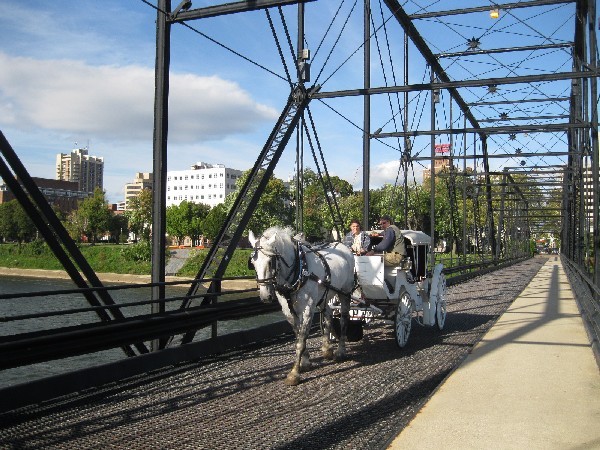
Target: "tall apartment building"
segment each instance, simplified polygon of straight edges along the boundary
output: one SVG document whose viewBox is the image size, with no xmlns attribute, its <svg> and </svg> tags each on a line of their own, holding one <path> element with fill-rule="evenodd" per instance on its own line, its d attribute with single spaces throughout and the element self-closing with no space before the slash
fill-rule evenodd
<svg viewBox="0 0 600 450">
<path fill-rule="evenodd" d="M 82 149 L 75 149 L 70 153 L 63 154 L 63 153 L 58 154 L 56 158 L 56 179 L 59 180 L 77 182 L 79 191 L 93 192 L 96 187 L 103 189 L 103 176 L 104 162 L 102 157 L 90 156 L 86 147 Z"/>
<path fill-rule="evenodd" d="M 131 199 L 139 195 L 140 192 L 144 189 L 148 189 L 152 190 L 153 177 L 153 173 L 136 173 L 135 178 L 132 183 L 125 184 L 125 210 L 129 209 L 129 203 Z"/>
<path fill-rule="evenodd" d="M 218 204 L 223 202 L 228 194 L 236 190 L 236 180 L 241 176 L 243 172 L 239 170 L 227 168 L 222 164 L 209 164 L 200 162 L 191 166 L 189 170 L 167 172 L 167 191 L 166 206 L 177 205 L 184 200 L 196 203 L 203 203 L 213 207 Z"/>
</svg>

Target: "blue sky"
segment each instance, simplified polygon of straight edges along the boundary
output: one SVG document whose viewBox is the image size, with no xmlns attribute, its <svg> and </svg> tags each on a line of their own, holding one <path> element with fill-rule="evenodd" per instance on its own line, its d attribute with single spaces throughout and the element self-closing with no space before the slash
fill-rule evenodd
<svg viewBox="0 0 600 450">
<path fill-rule="evenodd" d="M 0 28 L 0 128 L 33 176 L 54 178 L 55 154 L 87 146 L 91 154 L 105 158 L 105 189 L 111 202 L 123 199 L 123 187 L 140 171 L 152 171 L 152 141 L 156 10 L 139 0 L 92 0 L 32 1 L 4 0 Z M 172 27 L 169 147 L 168 170 L 182 170 L 197 162 L 221 163 L 243 171 L 251 167 L 285 104 L 290 89 L 286 82 L 269 72 L 285 75 L 264 11 L 189 22 L 193 30 L 177 24 Z M 330 34 L 319 44 L 340 3 L 323 1 L 307 4 L 307 44 L 313 55 L 313 82 L 324 66 L 319 78 L 324 90 L 351 89 L 362 86 L 362 0 L 352 12 L 353 2 L 344 3 Z M 356 97 L 326 101 L 335 111 L 316 101 L 311 104 L 329 173 L 344 178 L 360 189 L 362 181 L 362 132 L 354 125 L 362 123 L 362 98 Z M 398 143 L 390 141 L 372 143 L 371 187 L 398 180 Z M 436 52 L 465 49 L 464 37 L 481 36 L 483 45 L 492 34 L 471 18 L 457 21 L 454 31 L 440 30 L 437 42 L 430 42 Z M 381 127 L 387 132 L 402 115 L 393 111 L 396 100 L 381 95 L 373 99 L 372 130 Z M 390 47 L 390 54 L 401 54 L 402 34 L 389 22 L 389 29 L 379 29 L 383 65 L 387 64 L 386 45 Z M 411 94 L 411 122 L 413 129 L 421 128 L 420 119 L 427 125 L 429 112 L 420 110 L 425 98 Z M 530 73 L 545 65 L 532 60 L 529 68 L 515 61 L 513 68 L 486 68 L 492 77 L 516 75 L 516 67 Z M 566 14 L 557 9 L 540 18 L 568 37 L 573 28 L 563 24 Z M 286 180 L 294 171 L 294 147 L 289 145 L 275 173 Z M 428 80 L 427 68 L 419 57 L 413 57 L 409 71 L 410 84 Z M 296 41 L 295 6 L 283 8 L 294 45 Z M 290 54 L 277 10 L 270 11 L 285 53 Z M 201 36 L 199 31 L 265 67 L 257 67 Z M 463 66 L 448 63 L 458 76 L 470 76 L 466 61 Z M 382 71 L 373 70 L 372 86 L 386 85 Z M 504 34 L 501 43 L 526 39 L 525 35 Z M 394 75 L 402 84 L 401 59 L 397 61 L 400 71 L 386 74 L 388 85 Z M 426 139 L 415 143 L 415 152 L 429 153 Z M 547 140 L 511 145 L 548 147 Z M 223 2 L 193 0 L 195 8 Z M 409 179 L 418 178 L 423 165 L 417 164 Z M 380 63 L 375 43 L 371 54 L 375 65 Z M 569 60 L 567 54 L 552 55 L 553 61 Z M 341 28 L 345 29 L 333 52 L 329 54 Z M 312 157 L 308 152 L 305 167 L 312 167 Z M 439 122 L 449 121 L 447 114 L 439 113 Z M 506 144 L 492 141 L 491 151 Z M 473 102 L 484 94 L 472 90 Z M 558 137 L 551 146 L 561 146 L 565 143 Z M 383 39 L 383 31 L 390 34 L 387 44 Z M 423 24 L 435 30 L 437 22 Z M 549 111 L 539 110 L 528 112 L 541 115 Z M 560 41 L 561 36 L 543 37 Z M 517 161 L 496 162 L 516 165 Z M 464 1 L 465 5 L 483 2 Z M 480 15 L 477 20 L 490 21 Z M 440 142 L 450 139 L 442 136 Z"/>
</svg>

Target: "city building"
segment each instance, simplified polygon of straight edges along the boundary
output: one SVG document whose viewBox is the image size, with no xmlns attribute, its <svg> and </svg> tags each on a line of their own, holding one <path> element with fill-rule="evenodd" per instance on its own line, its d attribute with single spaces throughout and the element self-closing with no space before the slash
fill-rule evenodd
<svg viewBox="0 0 600 450">
<path fill-rule="evenodd" d="M 78 208 L 78 203 L 89 196 L 89 192 L 80 191 L 76 182 L 57 180 L 43 178 L 31 177 L 50 205 L 54 206 L 66 213 Z M 0 204 L 16 199 L 15 196 L 5 184 L 0 184 Z"/>
<path fill-rule="evenodd" d="M 104 162 L 102 157 L 90 156 L 87 148 L 75 149 L 70 153 L 61 153 L 56 156 L 56 180 L 70 181 L 78 183 L 78 190 L 92 193 L 96 187 L 103 189 L 103 178 Z"/>
<path fill-rule="evenodd" d="M 450 156 L 450 144 L 435 144 L 435 153 L 436 157 L 434 161 L 434 173 L 436 174 L 440 172 L 445 169 L 449 170 L 452 166 L 452 160 Z M 431 167 L 423 169 L 423 180 L 427 179 L 431 177 Z"/>
<path fill-rule="evenodd" d="M 196 203 L 203 203 L 213 207 L 218 204 L 224 202 L 226 196 L 230 193 L 236 191 L 236 180 L 241 176 L 243 172 L 239 170 L 227 168 L 222 164 L 209 164 L 200 162 L 191 166 L 190 170 L 174 171 L 167 172 L 167 191 L 166 206 L 178 205 L 184 200 Z"/>
<path fill-rule="evenodd" d="M 125 184 L 125 203 L 124 208 L 125 210 L 129 209 L 129 203 L 131 199 L 138 196 L 143 189 L 147 189 L 152 190 L 153 177 L 153 173 L 136 173 L 135 178 L 132 183 Z"/>
</svg>

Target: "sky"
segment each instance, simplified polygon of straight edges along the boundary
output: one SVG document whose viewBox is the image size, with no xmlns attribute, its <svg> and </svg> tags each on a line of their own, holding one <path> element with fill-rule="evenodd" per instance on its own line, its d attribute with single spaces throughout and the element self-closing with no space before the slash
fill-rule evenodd
<svg viewBox="0 0 600 450">
<path fill-rule="evenodd" d="M 33 177 L 55 178 L 55 155 L 87 146 L 90 155 L 104 157 L 104 188 L 111 203 L 124 199 L 124 185 L 134 179 L 135 172 L 152 172 L 152 158 L 156 9 L 141 0 L 63 0 L 59 2 L 40 0 L 2 0 L 3 12 L 0 21 L 0 129 Z M 167 170 L 183 170 L 200 161 L 245 170 L 251 168 L 285 105 L 290 90 L 265 11 L 258 11 L 188 22 L 189 27 L 178 24 L 172 26 L 171 46 L 168 151 Z M 327 90 L 354 89 L 362 86 L 362 12 L 350 2 L 344 3 L 330 34 L 325 32 L 336 13 L 339 2 L 307 3 L 306 45 L 311 49 L 311 83 L 317 81 Z M 363 101 L 360 96 L 310 103 L 328 171 L 350 182 L 359 190 L 362 186 L 362 139 Z M 374 142 L 371 158 L 371 187 L 398 182 L 399 144 Z M 402 114 L 384 114 L 389 98 L 381 96 L 372 101 L 372 130 L 381 125 L 386 132 Z M 289 145 L 274 173 L 286 180 L 294 173 L 295 145 Z M 290 54 L 278 10 L 271 10 L 271 16 L 284 53 Z M 296 7 L 285 7 L 284 12 L 294 46 L 296 41 Z M 409 69 L 410 82 L 423 82 L 425 64 L 416 61 Z M 391 81 L 374 72 L 371 85 L 380 86 Z M 310 151 L 306 147 L 304 166 L 315 168 Z M 193 0 L 193 7 L 198 8 L 222 2 Z M 420 165 L 410 178 L 417 179 L 424 164 Z M 392 45 L 401 45 L 402 39 L 391 39 Z M 413 121 L 419 119 L 415 102 Z M 380 58 L 373 47 L 373 59 Z"/>
</svg>

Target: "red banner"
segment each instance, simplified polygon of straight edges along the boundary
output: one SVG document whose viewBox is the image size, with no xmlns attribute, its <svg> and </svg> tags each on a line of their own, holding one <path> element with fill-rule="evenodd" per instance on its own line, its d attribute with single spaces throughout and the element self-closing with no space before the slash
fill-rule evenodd
<svg viewBox="0 0 600 450">
<path fill-rule="evenodd" d="M 435 153 L 449 153 L 450 151 L 450 144 L 448 143 L 444 143 L 446 144 L 435 144 Z"/>
</svg>

